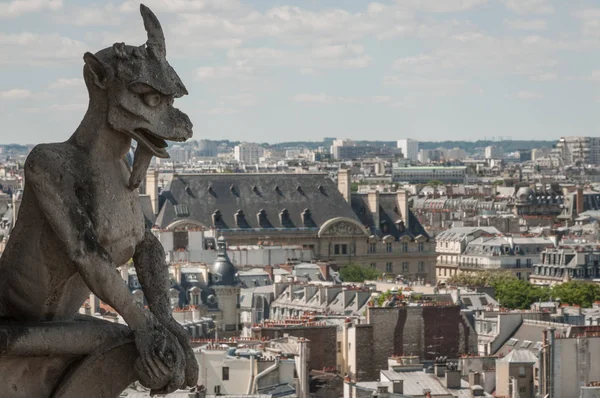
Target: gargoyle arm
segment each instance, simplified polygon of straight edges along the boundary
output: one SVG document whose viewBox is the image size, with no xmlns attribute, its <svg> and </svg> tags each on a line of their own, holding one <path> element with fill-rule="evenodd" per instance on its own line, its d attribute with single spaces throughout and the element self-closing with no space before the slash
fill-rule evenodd
<svg viewBox="0 0 600 398">
<path fill-rule="evenodd" d="M 186 385 L 192 387 L 196 385 L 198 378 L 198 366 L 187 333 L 172 316 L 169 291 L 170 286 L 169 269 L 165 261 L 165 253 L 162 244 L 150 231 L 146 230 L 143 240 L 137 245 L 133 259 L 134 264 L 139 281 L 151 311 L 161 324 L 174 334 L 183 349 L 186 356 Z"/>
<path fill-rule="evenodd" d="M 114 308 L 124 319 L 133 331 L 147 329 L 147 312 L 138 304 L 117 271 L 109 253 L 100 245 L 93 225 L 82 201 L 76 194 L 77 181 L 73 175 L 65 172 L 61 154 L 57 154 L 36 146 L 28 157 L 24 168 L 26 182 L 33 191 L 40 211 L 53 230 L 57 237 L 63 244 L 69 258 L 90 290 L 102 300 Z"/>
</svg>

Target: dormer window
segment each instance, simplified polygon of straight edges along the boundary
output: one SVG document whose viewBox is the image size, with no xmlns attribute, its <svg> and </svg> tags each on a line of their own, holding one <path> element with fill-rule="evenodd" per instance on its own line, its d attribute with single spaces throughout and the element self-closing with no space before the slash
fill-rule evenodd
<svg viewBox="0 0 600 398">
<path fill-rule="evenodd" d="M 312 219 L 312 215 L 310 210 L 308 208 L 304 210 L 301 215 L 302 217 L 303 224 L 306 226 L 307 224 L 311 223 Z"/>
<path fill-rule="evenodd" d="M 284 226 L 290 223 L 289 211 L 288 210 L 284 208 L 280 213 L 279 215 L 281 224 Z"/>
<path fill-rule="evenodd" d="M 210 195 L 216 196 L 216 193 L 212 185 L 209 185 L 208 187 L 208 191 Z"/>
<path fill-rule="evenodd" d="M 230 191 L 232 194 L 237 196 L 237 192 L 235 186 L 233 185 L 230 186 Z"/>
<path fill-rule="evenodd" d="M 263 227 L 267 225 L 268 224 L 267 215 L 266 211 L 264 209 L 260 209 L 258 213 L 257 214 L 257 218 L 259 226 Z"/>
<path fill-rule="evenodd" d="M 258 195 L 260 195 L 260 192 L 257 186 L 253 186 L 252 188 L 252 192 L 253 192 Z"/>
<path fill-rule="evenodd" d="M 246 222 L 245 217 L 243 210 L 239 209 L 235 214 L 236 227 L 237 226 L 239 228 L 246 226 Z"/>
<path fill-rule="evenodd" d="M 222 221 L 222 215 L 220 211 L 218 209 L 212 214 L 213 224 L 215 226 L 219 225 Z"/>
</svg>

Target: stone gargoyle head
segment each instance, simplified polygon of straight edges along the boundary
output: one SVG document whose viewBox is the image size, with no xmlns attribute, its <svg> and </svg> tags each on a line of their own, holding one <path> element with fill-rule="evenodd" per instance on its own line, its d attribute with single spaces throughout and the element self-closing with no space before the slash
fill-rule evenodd
<svg viewBox="0 0 600 398">
<path fill-rule="evenodd" d="M 166 141 L 184 141 L 192 137 L 192 124 L 187 115 L 173 106 L 174 99 L 188 94 L 187 90 L 177 74 L 166 59 L 166 49 L 164 33 L 158 19 L 150 9 L 142 4 L 140 9 L 147 35 L 147 42 L 140 46 L 133 46 L 117 43 L 94 54 L 88 52 L 84 54 L 84 79 L 90 95 L 90 107 L 105 115 L 108 127 L 129 136 L 138 142 L 130 185 L 133 189 L 138 186 L 152 156 L 168 158 Z"/>
</svg>

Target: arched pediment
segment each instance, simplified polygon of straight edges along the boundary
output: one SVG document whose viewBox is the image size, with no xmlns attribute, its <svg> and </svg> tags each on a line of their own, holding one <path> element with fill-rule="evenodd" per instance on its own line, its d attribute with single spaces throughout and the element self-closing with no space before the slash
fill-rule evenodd
<svg viewBox="0 0 600 398">
<path fill-rule="evenodd" d="M 189 226 L 193 228 L 206 228 L 203 224 L 193 219 L 185 218 L 187 219 L 183 219 L 177 220 L 168 225 L 166 229 L 171 230 L 180 229 L 180 228 Z"/>
<path fill-rule="evenodd" d="M 328 236 L 369 236 L 369 233 L 365 227 L 358 222 L 350 218 L 344 217 L 337 217 L 329 220 L 324 223 L 319 230 L 318 235 L 319 237 Z"/>
</svg>

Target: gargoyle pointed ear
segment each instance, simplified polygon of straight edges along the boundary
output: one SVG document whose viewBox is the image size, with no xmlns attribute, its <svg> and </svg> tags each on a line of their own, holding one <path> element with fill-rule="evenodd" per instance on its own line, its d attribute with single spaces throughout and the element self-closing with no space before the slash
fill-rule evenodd
<svg viewBox="0 0 600 398">
<path fill-rule="evenodd" d="M 111 75 L 111 71 L 109 66 L 107 65 L 93 54 L 89 52 L 86 52 L 83 57 L 86 65 L 94 77 L 94 82 L 98 87 L 102 89 L 106 89 L 107 82 Z"/>
<path fill-rule="evenodd" d="M 150 54 L 157 58 L 166 58 L 166 47 L 164 34 L 160 23 L 155 15 L 148 7 L 143 4 L 140 4 L 140 11 L 143 19 L 144 25 L 148 38 L 146 44 Z"/>
</svg>

